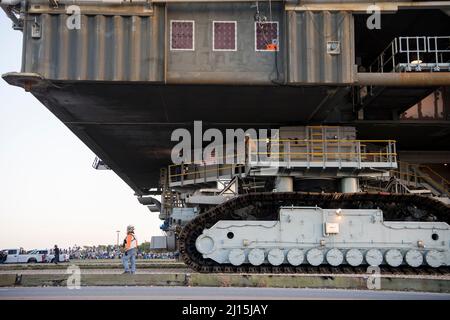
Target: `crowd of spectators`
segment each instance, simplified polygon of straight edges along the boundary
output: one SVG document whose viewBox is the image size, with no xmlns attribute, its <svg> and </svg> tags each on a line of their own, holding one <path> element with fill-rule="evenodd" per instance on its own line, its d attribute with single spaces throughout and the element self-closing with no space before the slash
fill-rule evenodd
<svg viewBox="0 0 450 320">
<path fill-rule="evenodd" d="M 61 253 L 69 254 L 70 259 L 120 259 L 123 254 L 120 249 L 116 246 L 110 245 L 106 246 L 102 245 L 98 246 L 84 246 L 82 247 L 75 245 L 66 249 L 61 249 Z M 138 248 L 137 259 L 177 259 L 180 254 L 177 252 L 152 252 L 148 250 L 143 250 Z"/>
</svg>

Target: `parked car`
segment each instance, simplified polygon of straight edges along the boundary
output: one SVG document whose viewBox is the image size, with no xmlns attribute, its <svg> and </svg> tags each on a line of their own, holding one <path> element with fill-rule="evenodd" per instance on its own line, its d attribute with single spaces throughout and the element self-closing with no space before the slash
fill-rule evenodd
<svg viewBox="0 0 450 320">
<path fill-rule="evenodd" d="M 35 249 L 33 250 L 32 250 L 28 253 L 43 254 L 44 256 L 44 258 L 42 262 L 51 263 L 53 263 L 55 257 L 53 249 Z M 58 262 L 67 262 L 71 259 L 70 258 L 69 254 L 61 253 L 60 253 Z"/>
<path fill-rule="evenodd" d="M 45 262 L 49 263 L 53 263 L 55 258 L 54 251 L 52 250 L 43 249 L 47 252 L 46 253 Z M 59 261 L 57 262 L 69 262 L 70 258 L 69 254 L 61 253 L 59 255 Z"/>
<path fill-rule="evenodd" d="M 42 260 L 38 262 L 43 262 L 43 263 L 47 262 L 47 258 L 49 251 L 48 249 L 34 249 L 29 251 L 26 253 L 33 255 L 42 256 Z"/>
<path fill-rule="evenodd" d="M 8 249 L 2 250 L 3 256 L 7 255 L 6 256 L 6 257 L 7 258 L 3 257 L 3 263 L 30 263 L 45 262 L 45 254 L 33 251 L 29 252 L 27 252 L 22 248 L 18 249 Z"/>
</svg>

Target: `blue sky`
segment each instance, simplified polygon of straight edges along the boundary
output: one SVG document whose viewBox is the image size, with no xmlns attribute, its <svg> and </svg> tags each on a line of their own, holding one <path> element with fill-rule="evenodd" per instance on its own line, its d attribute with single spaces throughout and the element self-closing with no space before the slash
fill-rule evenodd
<svg viewBox="0 0 450 320">
<path fill-rule="evenodd" d="M 96 156 L 51 113 L 34 97 L 20 88 L 10 86 L 0 78 L 0 249 L 12 247 L 23 247 L 27 249 L 50 247 L 56 244 L 62 247 L 77 245 L 112 244 L 116 242 L 116 230 L 120 230 L 122 239 L 127 224 L 135 224 L 138 241 L 150 240 L 151 236 L 164 234 L 158 229 L 161 222 L 156 215 L 138 203 L 131 190 L 113 171 L 97 171 L 90 166 Z M 11 22 L 0 9 L 0 37 L 2 45 L 0 52 L 0 74 L 12 71 L 20 71 L 22 33 L 11 29 Z"/>
</svg>

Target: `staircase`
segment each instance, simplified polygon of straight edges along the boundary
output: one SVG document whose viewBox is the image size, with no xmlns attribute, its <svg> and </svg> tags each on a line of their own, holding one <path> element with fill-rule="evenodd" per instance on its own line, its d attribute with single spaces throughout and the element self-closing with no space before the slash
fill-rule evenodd
<svg viewBox="0 0 450 320">
<path fill-rule="evenodd" d="M 415 189 L 422 189 L 429 190 L 434 196 L 439 197 L 445 197 L 450 198 L 450 188 L 449 190 L 450 183 L 443 177 L 427 166 L 418 164 L 412 164 L 404 162 L 399 162 L 400 164 L 398 172 L 392 172 L 393 176 L 406 186 Z"/>
<path fill-rule="evenodd" d="M 162 206 L 159 219 L 164 220 L 170 215 L 171 210 L 176 207 L 182 207 L 183 203 L 180 198 L 178 193 L 172 191 L 169 187 L 167 170 L 163 167 L 160 171 L 160 186 L 162 190 L 161 196 L 161 200 Z"/>
<path fill-rule="evenodd" d="M 428 166 L 417 164 L 412 164 L 399 161 L 399 169 L 390 171 L 388 176 L 380 177 L 363 181 L 362 185 L 363 191 L 377 191 L 397 193 L 409 193 L 418 194 L 435 197 L 445 203 L 450 205 L 450 182 Z"/>
</svg>

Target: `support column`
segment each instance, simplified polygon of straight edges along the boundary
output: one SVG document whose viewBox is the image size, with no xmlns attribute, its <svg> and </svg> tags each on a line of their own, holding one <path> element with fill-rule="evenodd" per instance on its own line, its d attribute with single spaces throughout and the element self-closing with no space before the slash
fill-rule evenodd
<svg viewBox="0 0 450 320">
<path fill-rule="evenodd" d="M 279 192 L 293 192 L 293 177 L 277 177 L 276 182 L 276 191 Z"/>
<path fill-rule="evenodd" d="M 341 178 L 341 192 L 344 193 L 354 193 L 359 191 L 358 180 L 358 178 L 351 177 Z"/>
</svg>

